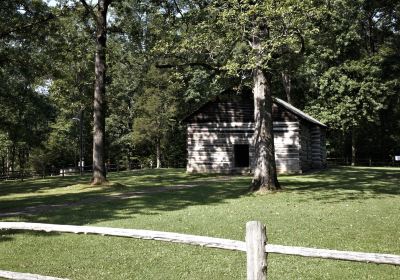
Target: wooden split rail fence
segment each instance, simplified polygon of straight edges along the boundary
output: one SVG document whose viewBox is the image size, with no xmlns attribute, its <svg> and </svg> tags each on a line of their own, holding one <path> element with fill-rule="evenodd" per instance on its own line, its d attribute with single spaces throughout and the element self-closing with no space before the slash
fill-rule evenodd
<svg viewBox="0 0 400 280">
<path fill-rule="evenodd" d="M 209 237 L 167 232 L 144 230 L 86 226 L 63 225 L 36 223 L 14 222 L 0 222 L 0 230 L 24 230 L 84 234 L 93 234 L 107 236 L 113 236 L 162 241 L 195 245 L 206 247 L 246 252 L 247 258 L 247 280 L 263 280 L 267 279 L 267 257 L 269 253 L 273 253 L 289 255 L 360 262 L 395 265 L 400 266 L 400 255 L 355 252 L 299 247 L 267 244 L 266 228 L 261 222 L 255 221 L 251 221 L 246 224 L 246 233 L 245 242 L 241 241 Z M 0 271 L 0 277 L 10 279 L 31 280 L 29 279 L 46 280 L 60 280 L 61 278 L 5 271 Z"/>
</svg>

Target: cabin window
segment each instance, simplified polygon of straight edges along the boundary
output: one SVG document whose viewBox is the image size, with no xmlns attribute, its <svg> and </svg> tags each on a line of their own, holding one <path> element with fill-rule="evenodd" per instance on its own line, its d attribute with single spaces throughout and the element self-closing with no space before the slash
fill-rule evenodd
<svg viewBox="0 0 400 280">
<path fill-rule="evenodd" d="M 237 144 L 239 145 L 234 145 L 234 161 L 235 167 L 249 167 L 249 145 L 245 144 Z"/>
</svg>

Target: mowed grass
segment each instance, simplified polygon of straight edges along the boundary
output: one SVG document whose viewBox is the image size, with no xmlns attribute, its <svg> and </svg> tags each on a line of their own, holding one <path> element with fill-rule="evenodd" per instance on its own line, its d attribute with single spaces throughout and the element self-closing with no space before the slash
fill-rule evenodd
<svg viewBox="0 0 400 280">
<path fill-rule="evenodd" d="M 103 197 L 112 194 L 179 185 L 192 187 L 168 192 L 144 194 L 133 198 L 66 207 L 48 212 L 16 217 L 2 218 L 1 221 L 22 221 L 145 229 L 176 232 L 233 239 L 244 240 L 245 222 L 252 220 L 259 220 L 266 224 L 269 242 L 275 244 L 382 253 L 400 254 L 400 168 L 377 168 L 345 167 L 297 176 L 280 176 L 279 180 L 286 190 L 277 193 L 264 195 L 250 195 L 245 192 L 251 180 L 249 176 L 190 175 L 179 169 L 150 170 L 110 174 L 111 186 L 92 188 L 85 183 L 89 178 L 70 177 L 0 183 L 0 213 L 28 206 L 76 201 L 95 196 Z M 13 231 L 2 231 L 0 235 L 0 269 L 78 279 L 245 279 L 246 267 L 246 257 L 244 253 L 154 241 L 147 241 L 123 238 L 85 235 L 40 233 Z M 269 279 L 400 279 L 400 267 L 288 256 L 270 254 L 268 258 Z"/>
</svg>

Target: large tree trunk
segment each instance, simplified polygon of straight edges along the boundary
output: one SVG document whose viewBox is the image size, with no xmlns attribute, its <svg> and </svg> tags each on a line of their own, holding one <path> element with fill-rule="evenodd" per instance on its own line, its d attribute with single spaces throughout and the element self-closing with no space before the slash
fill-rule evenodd
<svg viewBox="0 0 400 280">
<path fill-rule="evenodd" d="M 274 149 L 272 119 L 272 99 L 270 85 L 267 80 L 265 75 L 261 69 L 258 68 L 253 71 L 253 83 L 254 109 L 255 127 L 253 139 L 255 148 L 254 163 L 254 176 L 250 190 L 263 192 L 277 190 L 281 188 L 277 178 Z"/>
<path fill-rule="evenodd" d="M 105 121 L 106 99 L 105 95 L 106 59 L 107 20 L 107 10 L 110 1 L 104 0 L 99 0 L 95 14 L 96 22 L 96 43 L 95 66 L 95 79 L 94 102 L 94 118 L 93 141 L 93 171 L 92 184 L 97 185 L 106 182 L 105 153 Z"/>
</svg>

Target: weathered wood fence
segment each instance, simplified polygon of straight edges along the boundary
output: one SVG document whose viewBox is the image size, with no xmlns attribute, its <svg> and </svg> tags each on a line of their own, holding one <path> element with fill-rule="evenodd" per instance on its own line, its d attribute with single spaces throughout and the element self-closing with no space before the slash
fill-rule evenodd
<svg viewBox="0 0 400 280">
<path fill-rule="evenodd" d="M 53 224 L 14 222 L 0 222 L 0 230 L 25 230 L 51 232 L 56 232 L 82 234 L 93 234 L 107 236 L 114 236 L 150 240 L 154 240 L 195 245 L 206 247 L 246 252 L 247 258 L 247 280 L 263 280 L 267 279 L 267 254 L 272 253 L 329 259 L 352 261 L 381 264 L 400 265 L 400 255 L 355 252 L 299 247 L 267 244 L 266 227 L 257 221 L 251 221 L 246 224 L 246 235 L 245 242 L 241 241 L 201 236 L 167 232 L 144 230 L 86 226 L 61 225 Z M 8 279 L 31 280 L 29 279 L 46 280 L 56 280 L 61 278 L 5 271 L 0 271 L 0 276 Z"/>
</svg>

